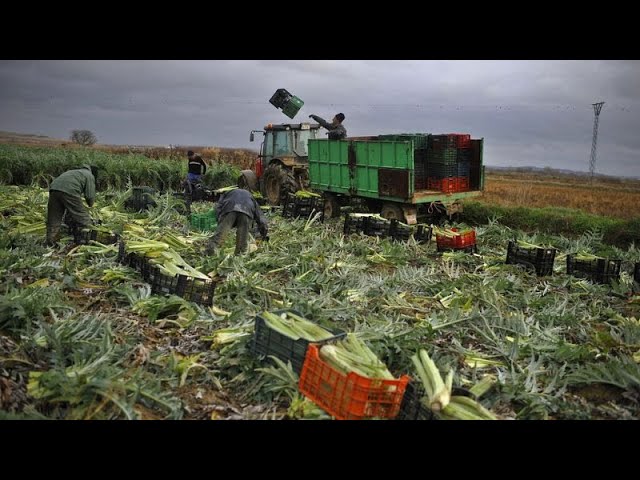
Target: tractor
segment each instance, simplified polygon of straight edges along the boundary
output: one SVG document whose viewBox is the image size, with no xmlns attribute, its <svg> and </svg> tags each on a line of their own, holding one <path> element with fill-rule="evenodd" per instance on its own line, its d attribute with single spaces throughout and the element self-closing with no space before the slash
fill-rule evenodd
<svg viewBox="0 0 640 480">
<path fill-rule="evenodd" d="M 255 166 L 255 171 L 249 170 L 243 170 L 239 179 L 239 186 L 248 186 L 252 191 L 259 190 L 271 205 L 280 205 L 288 192 L 293 193 L 299 190 L 308 188 L 309 182 L 308 150 L 307 143 L 309 139 L 321 138 L 320 125 L 313 123 L 301 123 L 299 124 L 269 124 L 262 130 L 254 130 L 250 132 L 250 141 L 253 142 L 255 138 L 255 133 L 262 133 L 264 137 Z"/>
</svg>

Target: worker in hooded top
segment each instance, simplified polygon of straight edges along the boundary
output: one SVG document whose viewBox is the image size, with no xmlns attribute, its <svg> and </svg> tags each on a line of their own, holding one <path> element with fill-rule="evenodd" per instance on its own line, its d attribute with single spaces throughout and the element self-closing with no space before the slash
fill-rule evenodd
<svg viewBox="0 0 640 480">
<path fill-rule="evenodd" d="M 83 197 L 90 208 L 94 205 L 96 194 L 96 182 L 98 170 L 95 166 L 84 165 L 80 168 L 66 171 L 53 180 L 50 186 L 47 213 L 47 228 L 46 241 L 47 245 L 55 245 L 58 241 L 61 223 L 64 216 L 67 225 L 71 225 L 75 228 L 83 228 L 92 224 L 92 220 L 88 210 L 82 201 Z"/>
<path fill-rule="evenodd" d="M 332 122 L 330 123 L 321 118 L 316 115 L 310 115 L 309 117 L 316 121 L 323 127 L 330 131 L 328 133 L 328 138 L 331 140 L 341 140 L 346 138 L 347 132 L 345 128 L 342 124 L 346 116 L 342 113 L 337 113 L 333 118 Z"/>
<path fill-rule="evenodd" d="M 227 234 L 232 228 L 236 227 L 236 244 L 235 255 L 239 255 L 247 251 L 248 243 L 248 237 L 250 226 L 254 220 L 257 224 L 259 232 L 264 241 L 268 241 L 268 226 L 267 221 L 260 207 L 249 190 L 238 188 L 226 192 L 221 196 L 216 204 L 216 213 L 218 221 L 218 225 L 216 230 L 207 247 L 207 253 L 212 253 L 220 246 Z"/>
</svg>

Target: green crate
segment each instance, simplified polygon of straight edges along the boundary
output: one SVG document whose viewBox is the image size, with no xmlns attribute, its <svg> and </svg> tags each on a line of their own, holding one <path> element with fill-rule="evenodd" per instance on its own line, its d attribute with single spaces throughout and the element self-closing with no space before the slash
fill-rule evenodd
<svg viewBox="0 0 640 480">
<path fill-rule="evenodd" d="M 293 119 L 298 112 L 304 104 L 302 100 L 295 96 L 292 97 L 288 102 L 282 109 L 283 113 L 290 118 Z"/>
<path fill-rule="evenodd" d="M 428 140 L 430 134 L 426 133 L 401 133 L 399 134 L 391 134 L 379 135 L 378 138 L 379 140 L 388 141 L 413 141 L 414 149 L 418 149 L 427 148 Z"/>
<path fill-rule="evenodd" d="M 214 230 L 217 226 L 217 217 L 215 211 L 213 209 L 208 212 L 200 214 L 191 214 L 190 219 L 191 228 L 203 231 L 210 231 Z"/>
</svg>

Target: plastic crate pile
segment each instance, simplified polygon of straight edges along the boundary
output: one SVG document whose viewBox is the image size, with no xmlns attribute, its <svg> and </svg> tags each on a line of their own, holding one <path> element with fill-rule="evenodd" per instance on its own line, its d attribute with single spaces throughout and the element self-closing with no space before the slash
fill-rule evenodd
<svg viewBox="0 0 640 480">
<path fill-rule="evenodd" d="M 426 148 L 421 148 L 414 151 L 414 184 L 416 190 L 423 190 L 427 189 L 427 152 Z"/>
<path fill-rule="evenodd" d="M 251 347 L 251 352 L 258 356 L 274 356 L 286 362 L 290 361 L 293 369 L 297 374 L 301 373 L 308 346 L 310 342 L 304 339 L 294 340 L 270 328 L 262 315 L 255 316 L 255 328 L 253 341 Z M 334 339 L 340 338 L 344 337 L 347 333 L 340 331 L 334 331 L 335 335 Z M 287 312 L 287 310 L 280 310 L 272 312 L 277 315 Z M 299 316 L 303 315 L 299 312 L 291 309 L 291 312 Z M 319 342 L 321 344 L 326 343 L 332 339 Z"/>
<path fill-rule="evenodd" d="M 457 228 L 452 228 L 449 230 L 455 234 L 451 235 L 447 235 L 443 232 L 436 231 L 436 243 L 438 252 L 453 251 L 461 251 L 471 253 L 477 253 L 476 234 L 475 229 L 470 229 L 461 231 Z"/>
<path fill-rule="evenodd" d="M 568 254 L 566 258 L 566 274 L 586 279 L 596 283 L 607 284 L 620 279 L 622 260 L 598 257 L 582 259 L 575 254 Z M 521 264 L 539 276 L 552 276 L 557 249 L 549 247 L 533 247 L 529 248 L 518 245 L 516 241 L 510 241 L 507 250 L 506 264 Z M 640 282 L 640 263 L 635 265 L 634 276 L 635 281 Z"/>
<path fill-rule="evenodd" d="M 202 231 L 212 231 L 216 229 L 217 225 L 217 216 L 214 208 L 209 211 L 204 213 L 196 214 L 191 214 L 189 217 L 190 224 L 192 229 Z"/>
<path fill-rule="evenodd" d="M 350 213 L 345 215 L 343 230 L 344 235 L 348 235 L 362 233 L 366 235 L 386 238 L 390 238 L 396 241 L 407 241 L 412 236 L 419 243 L 428 243 L 432 235 L 432 227 L 428 225 L 419 225 L 411 226 L 398 221 L 397 219 L 389 220 L 383 218 L 376 214 Z"/>
<path fill-rule="evenodd" d="M 294 194 L 288 193 L 285 199 L 282 211 L 282 218 L 297 218 L 302 217 L 307 218 L 319 212 L 320 214 L 319 219 L 322 223 L 324 220 L 324 197 L 314 195 L 302 197 Z"/>
<path fill-rule="evenodd" d="M 429 145 L 430 133 L 403 133 L 399 134 L 378 135 L 378 140 L 399 141 L 412 141 L 414 150 L 414 179 L 415 189 L 419 190 L 427 188 L 427 149 Z"/>
<path fill-rule="evenodd" d="M 470 190 L 471 139 L 470 134 L 446 134 L 442 135 L 430 135 L 426 152 L 426 189 L 435 190 L 447 193 L 463 192 Z"/>
<path fill-rule="evenodd" d="M 268 326 L 263 316 L 259 315 L 255 317 L 255 329 L 251 352 L 260 357 L 274 356 L 285 362 L 290 362 L 294 371 L 299 374 L 298 386 L 301 392 L 325 411 L 339 420 L 356 420 L 376 418 L 393 419 L 399 414 L 406 387 L 410 379 L 407 375 L 393 380 L 371 379 L 352 372 L 345 374 L 334 369 L 320 357 L 319 350 L 322 345 L 336 341 L 345 336 L 346 332 L 334 331 L 335 336 L 321 342 L 310 342 L 303 339 L 293 340 L 275 331 Z M 279 314 L 288 311 L 280 310 L 272 313 Z M 300 316 L 299 312 L 291 311 Z"/>
<path fill-rule="evenodd" d="M 575 254 L 568 254 L 566 260 L 567 274 L 577 277 L 587 279 L 597 283 L 607 284 L 614 280 L 619 280 L 622 260 L 618 260 L 603 258 L 598 258 L 587 260 L 578 259 Z M 638 269 L 636 264 L 636 274 Z"/>
<path fill-rule="evenodd" d="M 553 248 L 527 248 L 520 246 L 514 241 L 509 241 L 506 260 L 506 264 L 517 264 L 522 265 L 526 268 L 533 270 L 539 276 L 547 276 L 552 274 L 556 254 L 557 250 Z"/>
<path fill-rule="evenodd" d="M 205 306 L 212 306 L 215 287 L 215 282 L 212 280 L 206 280 L 183 275 L 170 276 L 163 274 L 159 267 L 150 262 L 148 258 L 133 252 L 126 253 L 125 243 L 120 237 L 119 242 L 119 250 L 117 259 L 119 263 L 130 267 L 140 272 L 142 279 L 151 285 L 151 290 L 153 294 L 169 295 L 173 294 L 181 297 L 189 301 Z"/>
</svg>

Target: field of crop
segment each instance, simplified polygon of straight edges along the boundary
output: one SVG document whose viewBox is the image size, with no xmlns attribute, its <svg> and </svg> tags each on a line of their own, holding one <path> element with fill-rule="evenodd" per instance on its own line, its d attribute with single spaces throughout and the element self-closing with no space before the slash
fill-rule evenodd
<svg viewBox="0 0 640 480">
<path fill-rule="evenodd" d="M 112 188 L 121 189 L 130 184 L 151 186 L 161 191 L 178 190 L 186 175 L 187 169 L 186 155 L 179 160 L 168 158 L 151 159 L 145 155 L 130 153 L 115 154 L 92 148 L 76 148 L 68 150 L 63 148 L 31 147 L 0 144 L 0 182 L 18 185 L 29 185 L 35 182 L 43 186 L 48 185 L 53 178 L 67 170 L 85 164 L 97 165 L 100 169 L 98 184 L 99 189 Z M 237 180 L 239 168 L 222 160 L 210 163 L 203 181 L 214 188 L 230 185 Z"/>
<path fill-rule="evenodd" d="M 0 131 L 0 145 L 19 147 L 18 151 L 24 151 L 28 148 L 37 148 L 54 149 L 67 155 L 90 155 L 95 151 L 112 154 L 142 156 L 155 159 L 169 159 L 186 161 L 186 154 L 189 149 L 201 155 L 204 160 L 213 164 L 222 163 L 232 165 L 240 169 L 248 169 L 252 167 L 257 155 L 257 151 L 248 149 L 194 146 L 174 146 L 168 147 L 111 145 L 97 144 L 90 147 L 83 147 L 68 140 L 58 139 L 40 135 L 29 135 Z"/>
<path fill-rule="evenodd" d="M 640 203 L 640 181 L 596 177 L 591 184 L 588 177 L 567 175 L 555 176 L 547 174 L 524 174 L 523 173 L 492 173 L 487 175 L 485 193 L 482 200 L 485 204 L 495 205 L 538 208 L 547 207 L 561 207 L 579 210 L 591 214 L 627 219 L 637 218 L 640 214 L 637 207 Z"/>
<path fill-rule="evenodd" d="M 245 256 L 233 257 L 234 234 L 213 256 L 202 255 L 209 233 L 194 233 L 180 210 L 180 202 L 169 195 L 157 196 L 158 206 L 147 213 L 129 214 L 122 206 L 129 175 L 132 181 L 170 189 L 183 176 L 184 163 L 84 151 L 71 158 L 57 150 L 0 146 L 2 179 L 30 186 L 0 186 L 0 418 L 113 419 L 321 419 L 332 418 L 300 393 L 297 374 L 288 365 L 257 357 L 250 352 L 255 316 L 265 310 L 294 309 L 321 326 L 352 332 L 365 341 L 394 375 L 418 376 L 411 357 L 424 348 L 443 374 L 451 370 L 453 387 L 471 388 L 482 381 L 491 387 L 477 399 L 499 419 L 638 419 L 640 412 L 640 303 L 631 274 L 640 254 L 636 244 L 611 245 L 598 230 L 580 234 L 526 233 L 494 221 L 476 226 L 479 253 L 437 253 L 434 243 L 398 242 L 358 234 L 343 236 L 341 220 L 282 219 L 277 209 L 268 212 L 271 240 Z M 101 163 L 105 171 L 93 216 L 130 243 L 138 237 L 157 240 L 179 239 L 174 247 L 188 265 L 216 280 L 213 307 L 204 307 L 177 296 L 154 295 L 138 271 L 117 262 L 118 246 L 95 244 L 74 246 L 67 236 L 56 249 L 43 246 L 47 194 L 44 181 L 77 162 Z M 605 286 L 566 274 L 566 255 L 578 252 L 602 254 L 623 260 L 621 279 Z M 507 242 L 515 238 L 558 248 L 552 276 L 539 277 L 524 268 L 505 264 Z M 219 166 L 218 185 L 233 183 L 235 169 Z M 211 204 L 194 204 L 199 211 L 210 209 Z"/>
</svg>

